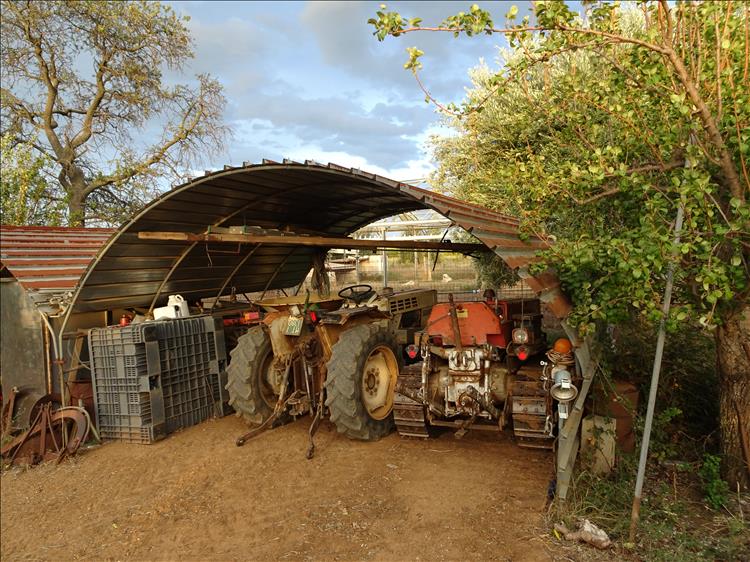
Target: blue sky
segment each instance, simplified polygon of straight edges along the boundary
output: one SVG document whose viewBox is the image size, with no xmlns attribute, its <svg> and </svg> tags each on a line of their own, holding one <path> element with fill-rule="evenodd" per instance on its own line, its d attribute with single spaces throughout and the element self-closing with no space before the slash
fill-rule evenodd
<svg viewBox="0 0 750 562">
<path fill-rule="evenodd" d="M 378 42 L 366 20 L 374 16 L 381 2 L 191 2 L 168 2 L 179 13 L 191 16 L 189 24 L 195 43 L 195 56 L 185 75 L 208 72 L 224 84 L 228 104 L 226 118 L 235 133 L 224 155 L 209 163 L 210 168 L 284 157 L 300 161 L 307 159 L 357 167 L 403 181 L 424 177 L 432 168 L 425 142 L 430 134 L 448 134 L 439 124 L 440 118 L 419 89 L 410 72 L 403 69 L 406 47 L 417 46 L 425 52 L 422 79 L 440 101 L 460 101 L 469 82 L 468 71 L 483 59 L 495 65 L 497 46 L 506 44 L 501 36 L 455 39 L 449 34 L 420 33 Z M 447 16 L 469 9 L 471 2 L 393 2 L 386 5 L 407 17 L 422 17 L 424 25 L 438 23 Z M 497 25 L 503 22 L 505 13 L 514 3 L 524 12 L 529 2 L 481 2 L 480 7 L 490 10 Z"/>
</svg>

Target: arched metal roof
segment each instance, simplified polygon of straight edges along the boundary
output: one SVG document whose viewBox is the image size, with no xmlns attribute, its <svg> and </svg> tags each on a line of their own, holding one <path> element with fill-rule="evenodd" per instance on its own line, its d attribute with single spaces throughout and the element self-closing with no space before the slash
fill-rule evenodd
<svg viewBox="0 0 750 562">
<path fill-rule="evenodd" d="M 238 292 L 252 292 L 291 287 L 300 283 L 311 269 L 317 248 L 297 245 L 237 244 L 139 239 L 138 232 L 168 231 L 201 234 L 219 228 L 244 226 L 326 236 L 345 236 L 378 219 L 418 209 L 433 209 L 473 235 L 516 269 L 559 317 L 564 317 L 569 309 L 569 302 L 560 291 L 556 276 L 548 274 L 530 278 L 525 269 L 538 249 L 546 247 L 547 242 L 540 239 L 524 241 L 519 238 L 518 220 L 478 206 L 362 171 L 328 164 L 265 161 L 208 173 L 173 189 L 155 200 L 116 232 L 91 263 L 81 280 L 68 313 L 110 309 L 118 307 L 159 305 L 171 294 L 180 294 L 189 300 L 217 297 L 236 287 Z"/>
</svg>

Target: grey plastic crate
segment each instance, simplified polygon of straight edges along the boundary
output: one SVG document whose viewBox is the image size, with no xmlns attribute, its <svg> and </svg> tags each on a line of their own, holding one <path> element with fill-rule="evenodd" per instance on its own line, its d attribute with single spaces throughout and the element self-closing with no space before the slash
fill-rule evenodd
<svg viewBox="0 0 750 562">
<path fill-rule="evenodd" d="M 117 440 L 131 443 L 150 444 L 166 437 L 167 433 L 165 423 L 157 426 L 152 425 L 144 426 L 101 425 L 99 429 L 100 436 L 106 440 Z"/>
<path fill-rule="evenodd" d="M 103 391 L 99 388 L 95 394 L 97 424 L 102 438 L 142 443 L 150 443 L 165 436 L 167 432 L 164 414 L 164 403 L 162 391 L 159 387 L 145 392 L 129 393 Z"/>
<path fill-rule="evenodd" d="M 144 443 L 148 443 L 151 437 L 157 437 L 201 422 L 215 415 L 223 416 L 227 408 L 224 404 L 228 399 L 224 369 L 226 358 L 222 324 L 209 315 L 189 318 L 91 330 L 89 340 L 94 395 L 99 426 L 107 428 L 103 435 L 109 438 Z M 152 431 L 140 431 L 151 426 Z"/>
<path fill-rule="evenodd" d="M 223 416 L 219 377 L 219 374 L 208 374 L 204 376 L 195 377 L 165 385 L 164 392 L 169 398 L 165 400 L 165 414 L 168 432 L 170 432 L 199 423 L 213 416 Z"/>
</svg>

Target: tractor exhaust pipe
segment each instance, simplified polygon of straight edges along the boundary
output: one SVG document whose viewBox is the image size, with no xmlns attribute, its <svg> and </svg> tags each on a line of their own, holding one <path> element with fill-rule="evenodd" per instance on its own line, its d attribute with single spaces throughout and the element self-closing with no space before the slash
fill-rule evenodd
<svg viewBox="0 0 750 562">
<path fill-rule="evenodd" d="M 463 352 L 463 348 L 461 340 L 461 335 L 458 320 L 457 312 L 457 308 L 455 304 L 453 295 L 451 292 L 448 297 L 450 305 L 450 314 L 454 339 L 454 343 L 456 351 L 460 354 Z"/>
</svg>

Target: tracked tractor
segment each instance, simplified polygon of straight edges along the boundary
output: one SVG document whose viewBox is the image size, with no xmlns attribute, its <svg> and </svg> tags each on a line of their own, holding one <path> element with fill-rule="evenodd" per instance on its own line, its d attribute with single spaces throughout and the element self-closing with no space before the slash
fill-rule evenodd
<svg viewBox="0 0 750 562">
<path fill-rule="evenodd" d="M 260 325 L 251 328 L 240 338 L 231 353 L 228 375 L 229 402 L 238 414 L 257 427 L 236 441 L 239 446 L 267 427 L 308 414 L 313 415 L 308 458 L 314 453 L 313 436 L 323 418 L 328 415 L 339 432 L 353 439 L 376 440 L 393 430 L 393 403 L 399 370 L 405 361 L 404 348 L 424 326 L 437 297 L 435 290 L 411 290 L 397 293 L 385 288 L 379 295 L 370 285 L 354 285 L 341 290 L 336 298 L 323 299 L 307 295 L 260 302 L 266 313 Z"/>
<path fill-rule="evenodd" d="M 497 300 L 491 292 L 484 301 L 455 303 L 451 295 L 450 301 L 433 307 L 425 329 L 407 349 L 408 356 L 421 360 L 403 368 L 398 379 L 394 409 L 396 427 L 402 436 L 428 438 L 440 427 L 452 428 L 459 439 L 470 429 L 498 431 L 511 427 L 518 445 L 534 448 L 551 448 L 554 441 L 556 424 L 567 417 L 567 407 L 578 394 L 575 361 L 568 339 L 559 339 L 550 350 L 541 327 L 540 304 L 538 300 Z"/>
</svg>

